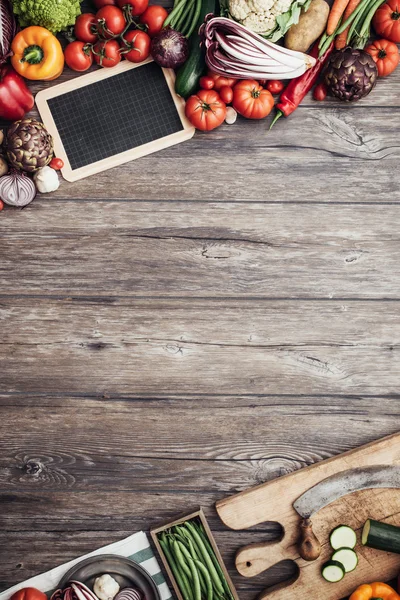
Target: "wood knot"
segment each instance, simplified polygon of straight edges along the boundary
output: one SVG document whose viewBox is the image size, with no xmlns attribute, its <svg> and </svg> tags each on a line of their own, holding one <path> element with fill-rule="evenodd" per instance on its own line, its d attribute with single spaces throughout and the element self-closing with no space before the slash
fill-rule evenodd
<svg viewBox="0 0 400 600">
<path fill-rule="evenodd" d="M 28 460 L 25 464 L 23 468 L 26 474 L 34 476 L 34 475 L 39 475 L 43 468 L 43 466 L 40 462 L 33 460 Z"/>
</svg>

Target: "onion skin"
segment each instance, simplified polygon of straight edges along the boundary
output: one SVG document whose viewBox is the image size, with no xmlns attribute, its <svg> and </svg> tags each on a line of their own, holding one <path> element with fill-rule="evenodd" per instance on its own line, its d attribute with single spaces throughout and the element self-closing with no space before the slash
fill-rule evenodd
<svg viewBox="0 0 400 600">
<path fill-rule="evenodd" d="M 9 205 L 19 207 L 23 207 L 29 204 L 36 197 L 36 187 L 32 180 L 24 173 L 13 169 L 10 173 L 0 178 L 0 197 L 3 202 Z"/>
<path fill-rule="evenodd" d="M 166 27 L 159 32 L 152 40 L 151 45 L 151 53 L 154 60 L 158 65 L 164 68 L 168 68 L 177 69 L 185 63 L 189 54 L 189 46 L 187 38 L 177 31 L 169 27 Z"/>
</svg>

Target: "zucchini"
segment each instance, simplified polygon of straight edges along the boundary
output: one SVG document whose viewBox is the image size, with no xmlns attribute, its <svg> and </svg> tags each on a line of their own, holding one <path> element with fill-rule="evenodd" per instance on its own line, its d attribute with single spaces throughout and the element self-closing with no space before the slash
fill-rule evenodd
<svg viewBox="0 0 400 600">
<path fill-rule="evenodd" d="M 343 548 L 336 550 L 333 554 L 331 558 L 334 561 L 340 562 L 343 566 L 346 574 L 355 570 L 358 564 L 358 558 L 356 553 L 353 549 L 349 548 Z"/>
<path fill-rule="evenodd" d="M 199 86 L 199 79 L 203 74 L 205 67 L 205 52 L 201 45 L 201 39 L 199 32 L 200 27 L 204 21 L 205 16 L 210 13 L 215 13 L 216 4 L 215 0 L 201 0 L 201 11 L 194 30 L 189 40 L 189 56 L 187 61 L 180 68 L 177 73 L 175 84 L 175 90 L 178 95 L 186 99 L 197 91 Z"/>
<path fill-rule="evenodd" d="M 331 532 L 330 537 L 330 541 L 331 547 L 335 550 L 342 548 L 348 548 L 353 549 L 356 545 L 357 540 L 355 531 L 347 525 L 339 525 Z"/>
<path fill-rule="evenodd" d="M 361 540 L 363 545 L 376 549 L 400 554 L 400 527 L 370 519 L 366 521 L 366 522 L 363 528 Z"/>
<path fill-rule="evenodd" d="M 323 578 L 327 581 L 331 583 L 335 583 L 343 579 L 345 574 L 345 570 L 343 566 L 339 561 L 329 560 L 322 565 L 321 573 Z"/>
</svg>

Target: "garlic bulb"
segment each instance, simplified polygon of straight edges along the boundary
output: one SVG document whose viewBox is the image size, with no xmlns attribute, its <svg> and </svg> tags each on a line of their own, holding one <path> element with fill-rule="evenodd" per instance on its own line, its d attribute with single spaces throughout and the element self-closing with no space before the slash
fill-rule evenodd
<svg viewBox="0 0 400 600">
<path fill-rule="evenodd" d="M 232 107 L 227 107 L 225 121 L 228 124 L 233 124 L 235 123 L 237 118 L 237 114 L 236 110 Z"/>
<path fill-rule="evenodd" d="M 33 178 L 37 188 L 40 193 L 49 193 L 55 191 L 59 188 L 60 184 L 59 178 L 57 172 L 53 169 L 48 166 L 45 166 L 36 171 Z"/>
<path fill-rule="evenodd" d="M 36 197 L 36 188 L 32 180 L 24 173 L 13 169 L 10 173 L 5 175 L 0 178 L 0 198 L 5 203 L 12 206 L 23 207 L 29 204 Z"/>
<path fill-rule="evenodd" d="M 120 587 L 116 580 L 108 574 L 104 574 L 97 578 L 94 583 L 93 590 L 97 597 L 101 600 L 112 600 L 116 596 L 119 591 Z"/>
</svg>

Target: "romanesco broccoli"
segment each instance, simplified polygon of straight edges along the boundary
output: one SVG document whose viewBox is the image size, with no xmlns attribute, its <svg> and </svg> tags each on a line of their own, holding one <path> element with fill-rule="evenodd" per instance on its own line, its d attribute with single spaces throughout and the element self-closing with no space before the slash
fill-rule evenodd
<svg viewBox="0 0 400 600">
<path fill-rule="evenodd" d="M 74 25 L 77 17 L 81 12 L 79 0 L 12 0 L 13 12 L 17 17 L 21 26 L 36 25 L 44 27 L 53 33 L 57 33 L 65 29 L 69 26 Z"/>
</svg>

